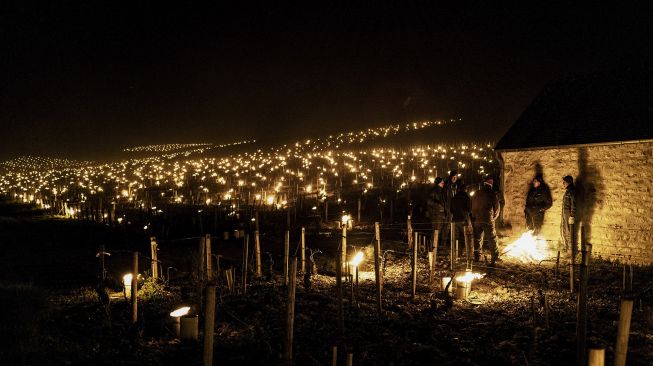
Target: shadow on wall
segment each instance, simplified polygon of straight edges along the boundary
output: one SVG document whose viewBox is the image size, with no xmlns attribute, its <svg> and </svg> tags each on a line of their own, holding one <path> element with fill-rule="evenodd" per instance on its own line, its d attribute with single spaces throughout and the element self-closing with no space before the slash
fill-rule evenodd
<svg viewBox="0 0 653 366">
<path fill-rule="evenodd" d="M 585 228 L 587 238 L 591 243 L 592 231 L 591 225 L 596 209 L 602 207 L 605 190 L 605 186 L 599 170 L 594 166 L 588 164 L 588 157 L 587 148 L 578 148 L 578 169 L 579 175 L 575 178 L 577 193 L 576 191 L 577 206 L 577 214 L 579 222 L 582 222 Z"/>
</svg>

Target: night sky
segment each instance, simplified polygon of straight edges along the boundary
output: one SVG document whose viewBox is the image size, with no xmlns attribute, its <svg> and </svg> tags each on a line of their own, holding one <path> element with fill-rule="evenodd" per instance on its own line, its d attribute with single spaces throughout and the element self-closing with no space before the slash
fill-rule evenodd
<svg viewBox="0 0 653 366">
<path fill-rule="evenodd" d="M 0 160 L 30 154 L 98 160 L 128 146 L 180 142 L 229 142 L 242 139 L 273 140 L 302 137 L 382 125 L 391 122 L 462 117 L 461 132 L 476 140 L 498 139 L 548 81 L 573 74 L 648 63 L 652 53 L 651 12 L 636 8 L 532 7 L 518 9 L 496 8 L 443 9 L 435 6 L 402 1 L 390 6 L 361 1 L 366 5 L 280 6 L 189 8 L 159 4 L 121 6 L 113 2 L 92 2 L 6 6 L 1 10 L 0 37 L 2 52 L 0 59 L 0 124 L 3 138 L 0 147 Z"/>
</svg>

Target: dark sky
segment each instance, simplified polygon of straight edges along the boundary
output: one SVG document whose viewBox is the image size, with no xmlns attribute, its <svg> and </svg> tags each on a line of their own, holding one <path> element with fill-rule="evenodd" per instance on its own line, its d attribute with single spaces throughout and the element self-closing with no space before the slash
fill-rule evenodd
<svg viewBox="0 0 653 366">
<path fill-rule="evenodd" d="M 180 142 L 228 142 L 240 139 L 308 136 L 380 125 L 388 122 L 461 117 L 464 121 L 461 130 L 474 132 L 470 139 L 497 139 L 548 81 L 568 75 L 647 62 L 652 46 L 651 12 L 636 8 L 559 7 L 489 8 L 444 9 L 425 2 L 398 1 L 391 5 L 363 1 L 361 5 L 326 5 L 307 8 L 297 5 L 244 7 L 184 8 L 157 3 L 123 6 L 113 2 L 62 2 L 50 5 L 3 7 L 0 20 L 0 124 L 3 138 L 0 143 L 0 160 L 30 153 L 91 159 L 131 145 Z"/>
</svg>

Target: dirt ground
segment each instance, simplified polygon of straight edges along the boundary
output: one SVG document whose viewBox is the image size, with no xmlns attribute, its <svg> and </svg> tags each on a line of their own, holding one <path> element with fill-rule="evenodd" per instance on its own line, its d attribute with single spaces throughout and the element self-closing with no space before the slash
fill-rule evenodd
<svg viewBox="0 0 653 366">
<path fill-rule="evenodd" d="M 430 283 L 426 255 L 419 255 L 417 296 L 412 300 L 410 259 L 399 230 L 382 230 L 385 265 L 382 315 L 376 310 L 371 231 L 355 230 L 349 234 L 348 245 L 365 251 L 355 302 L 351 302 L 350 282 L 344 284 L 344 333 L 339 333 L 333 258 L 340 238 L 338 231 L 325 229 L 307 236 L 307 247 L 322 252 L 315 255 L 318 274 L 312 276 L 309 289 L 301 275 L 297 280 L 294 356 L 295 365 L 330 365 L 332 347 L 338 345 L 338 364 L 345 364 L 346 353 L 352 353 L 354 365 L 558 365 L 575 363 L 576 295 L 570 293 L 566 267 L 556 277 L 553 264 L 526 265 L 502 261 L 491 274 L 480 264 L 473 270 L 487 275 L 473 282 L 468 300 L 452 299 Z M 193 307 L 192 311 L 202 313 L 197 301 L 199 284 L 193 277 L 197 239 L 160 241 L 160 257 L 165 281 L 155 284 L 145 278 L 140 293 L 140 321 L 132 327 L 129 303 L 120 297 L 119 277 L 128 271 L 131 250 L 149 253 L 147 233 L 87 223 L 34 218 L 0 218 L 0 293 L 2 332 L 0 360 L 4 364 L 39 364 L 186 365 L 201 364 L 202 342 L 181 343 L 174 338 L 168 313 L 185 303 Z M 230 293 L 224 285 L 224 276 L 218 278 L 218 302 L 216 316 L 214 359 L 217 365 L 260 365 L 281 364 L 285 326 L 287 289 L 281 285 L 283 238 L 270 235 L 262 237 L 264 278 L 251 280 L 246 294 Z M 606 348 L 606 363 L 612 363 L 623 280 L 623 265 L 595 259 L 590 269 L 588 343 Z M 650 365 L 653 358 L 653 267 L 635 267 L 631 295 L 635 297 L 627 364 Z M 215 239 L 214 251 L 222 256 L 221 268 L 235 267 L 239 282 L 242 241 Z M 102 244 L 112 255 L 105 260 L 110 280 L 99 287 L 112 295 L 110 304 L 103 304 L 98 297 L 99 260 L 95 256 Z M 296 252 L 298 240 L 293 235 L 290 253 Z M 435 284 L 448 271 L 434 272 Z M 139 267 L 148 270 L 148 258 L 142 258 Z"/>
</svg>

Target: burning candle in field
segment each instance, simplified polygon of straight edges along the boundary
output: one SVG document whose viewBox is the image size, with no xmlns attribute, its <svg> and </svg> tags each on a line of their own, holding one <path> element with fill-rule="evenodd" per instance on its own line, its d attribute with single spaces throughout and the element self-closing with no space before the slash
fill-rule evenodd
<svg viewBox="0 0 653 366">
<path fill-rule="evenodd" d="M 485 275 L 478 273 L 474 273 L 470 271 L 466 271 L 464 275 L 458 276 L 456 278 L 457 288 L 456 297 L 462 300 L 468 297 L 471 290 L 471 285 L 473 280 L 482 278 Z"/>
<path fill-rule="evenodd" d="M 133 277 L 134 276 L 130 273 L 123 275 L 123 280 L 124 294 L 127 299 L 131 297 L 132 281 Z"/>
<path fill-rule="evenodd" d="M 190 311 L 190 307 L 186 306 L 177 309 L 170 313 L 170 315 L 173 319 L 174 323 L 174 329 L 176 337 L 179 338 L 180 336 L 180 325 L 181 323 L 180 318 L 187 315 Z"/>
</svg>

